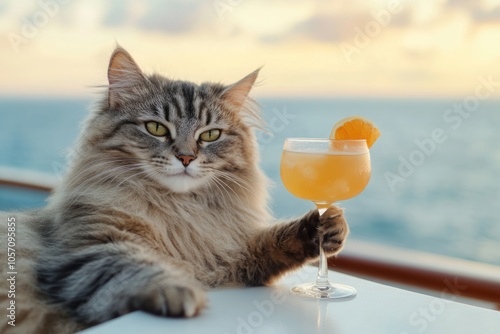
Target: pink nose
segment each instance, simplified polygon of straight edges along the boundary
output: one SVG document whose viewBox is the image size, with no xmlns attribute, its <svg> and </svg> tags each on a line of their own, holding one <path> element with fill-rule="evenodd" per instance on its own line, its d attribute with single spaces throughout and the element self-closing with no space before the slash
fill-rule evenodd
<svg viewBox="0 0 500 334">
<path fill-rule="evenodd" d="M 187 167 L 190 163 L 192 161 L 196 158 L 196 156 L 188 155 L 177 155 L 176 158 L 180 160 L 185 167 Z"/>
</svg>

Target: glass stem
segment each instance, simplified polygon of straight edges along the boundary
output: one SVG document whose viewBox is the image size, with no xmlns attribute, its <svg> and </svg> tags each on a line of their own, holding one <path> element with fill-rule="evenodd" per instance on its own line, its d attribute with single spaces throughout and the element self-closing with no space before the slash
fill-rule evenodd
<svg viewBox="0 0 500 334">
<path fill-rule="evenodd" d="M 332 288 L 328 280 L 328 265 L 327 258 L 322 246 L 323 240 L 321 237 L 319 242 L 320 250 L 319 265 L 318 272 L 316 281 L 316 285 L 319 290 L 328 290 Z M 327 207 L 322 207 L 318 209 L 320 216 L 327 210 Z"/>
</svg>

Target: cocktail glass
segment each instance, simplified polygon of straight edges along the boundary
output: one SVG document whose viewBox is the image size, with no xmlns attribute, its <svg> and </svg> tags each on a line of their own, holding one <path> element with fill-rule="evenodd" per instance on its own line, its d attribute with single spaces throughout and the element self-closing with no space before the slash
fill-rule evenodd
<svg viewBox="0 0 500 334">
<path fill-rule="evenodd" d="M 361 193 L 368 183 L 371 172 L 370 156 L 368 147 L 365 140 L 338 140 L 322 139 L 288 138 L 285 142 L 282 155 L 280 172 L 283 183 L 287 190 L 295 196 L 304 199 L 313 201 L 321 215 L 335 202 L 351 198 Z M 320 237 L 319 268 L 317 278 L 315 282 L 299 285 L 292 288 L 293 293 L 301 296 L 314 298 L 329 299 L 343 298 L 353 296 L 357 293 L 356 289 L 350 286 L 330 283 L 328 277 L 327 258 L 322 246 Z"/>
</svg>

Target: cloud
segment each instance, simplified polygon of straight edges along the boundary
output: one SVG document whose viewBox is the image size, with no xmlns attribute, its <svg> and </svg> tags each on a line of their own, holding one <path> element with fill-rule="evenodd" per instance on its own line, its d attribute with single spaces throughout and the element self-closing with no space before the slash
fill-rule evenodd
<svg viewBox="0 0 500 334">
<path fill-rule="evenodd" d="M 445 4 L 448 9 L 458 10 L 462 10 L 466 11 L 468 15 L 472 18 L 474 22 L 480 23 L 484 23 L 495 22 L 500 23 L 500 2 L 496 1 L 496 4 L 494 1 L 474 0 L 450 0 Z"/>
<path fill-rule="evenodd" d="M 397 14 L 390 13 L 385 2 L 382 6 L 371 3 L 359 3 L 359 2 L 336 4 L 332 5 L 332 3 L 325 5 L 317 1 L 318 5 L 308 18 L 297 23 L 290 30 L 281 35 L 281 40 L 298 36 L 317 41 L 329 43 L 335 43 L 352 40 L 357 33 L 358 29 L 363 30 L 368 23 L 381 19 L 385 21 L 390 27 L 403 28 L 411 24 L 411 11 L 408 5 L 406 8 L 402 3 L 400 10 Z"/>
<path fill-rule="evenodd" d="M 319 5 L 320 1 L 316 1 L 317 5 L 314 12 L 306 19 L 296 23 L 288 30 L 270 38 L 266 35 L 263 40 L 276 42 L 299 36 L 312 40 L 329 43 L 335 43 L 352 40 L 358 29 L 363 30 L 367 24 L 388 13 L 387 3 L 374 1 L 361 3 L 357 2 L 345 3 L 340 7 L 331 3 L 327 5 Z M 402 32 L 413 30 L 424 30 L 429 31 L 452 22 L 455 14 L 459 14 L 469 18 L 472 24 L 479 24 L 495 22 L 500 23 L 500 0 L 496 3 L 473 0 L 460 0 L 413 2 L 408 1 L 400 1 L 400 11 L 389 16 L 388 28 L 398 30 Z"/>
<path fill-rule="evenodd" d="M 324 42 L 340 42 L 352 38 L 354 34 L 354 29 L 356 26 L 354 22 L 360 22 L 365 21 L 366 23 L 369 19 L 369 15 L 361 15 L 355 18 L 343 15 L 324 13 L 318 13 L 307 20 L 299 23 L 292 29 L 291 34 L 305 36 L 312 39 Z"/>
<path fill-rule="evenodd" d="M 479 11 L 474 11 L 471 15 L 475 22 L 483 23 L 487 23 L 492 22 L 500 23 L 500 6 L 490 11 L 477 10 Z"/>
<path fill-rule="evenodd" d="M 207 6 L 206 2 L 195 0 L 173 0 L 163 1 L 157 0 L 143 1 L 139 2 L 131 0 L 122 1 L 118 0 L 114 0 L 109 5 L 102 25 L 110 27 L 134 26 L 140 29 L 148 31 L 155 31 L 170 34 L 179 34 L 191 32 L 200 28 L 203 24 L 207 24 L 206 16 Z"/>
</svg>

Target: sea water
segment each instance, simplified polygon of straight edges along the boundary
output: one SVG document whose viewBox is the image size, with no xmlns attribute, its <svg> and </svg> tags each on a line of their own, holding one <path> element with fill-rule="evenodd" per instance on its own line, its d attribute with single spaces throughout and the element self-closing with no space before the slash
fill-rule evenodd
<svg viewBox="0 0 500 334">
<path fill-rule="evenodd" d="M 500 101 L 490 100 L 471 105 L 462 100 L 382 99 L 316 99 L 269 98 L 259 99 L 269 131 L 257 133 L 261 156 L 260 164 L 273 184 L 270 190 L 271 207 L 276 217 L 285 218 L 300 215 L 313 207 L 312 203 L 294 197 L 283 187 L 279 175 L 279 162 L 285 137 L 328 137 L 334 123 L 347 116 L 358 115 L 366 117 L 376 123 L 382 134 L 371 150 L 372 174 L 369 184 L 359 196 L 339 203 L 343 207 L 351 229 L 350 238 L 426 251 L 500 265 Z M 92 104 L 89 100 L 0 99 L 0 166 L 35 170 L 61 176 L 72 153 L 71 149 L 81 128 L 81 124 Z M 25 209 L 44 206 L 45 195 L 17 191 L 11 188 L 0 188 L 0 210 Z"/>
</svg>

